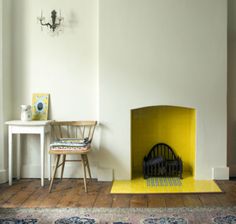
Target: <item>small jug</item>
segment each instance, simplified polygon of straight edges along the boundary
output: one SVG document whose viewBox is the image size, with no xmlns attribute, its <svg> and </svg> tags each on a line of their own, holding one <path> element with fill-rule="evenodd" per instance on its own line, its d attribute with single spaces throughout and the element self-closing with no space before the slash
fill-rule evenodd
<svg viewBox="0 0 236 224">
<path fill-rule="evenodd" d="M 24 121 L 31 121 L 32 119 L 32 115 L 31 106 L 29 105 L 21 105 L 21 120 Z"/>
</svg>

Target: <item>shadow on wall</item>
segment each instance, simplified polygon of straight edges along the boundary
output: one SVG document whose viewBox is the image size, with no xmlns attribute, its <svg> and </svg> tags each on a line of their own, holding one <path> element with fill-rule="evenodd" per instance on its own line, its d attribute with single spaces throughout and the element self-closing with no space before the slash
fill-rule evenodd
<svg viewBox="0 0 236 224">
<path fill-rule="evenodd" d="M 12 81 L 11 85 L 15 91 L 13 91 L 13 105 L 19 105 L 24 104 L 23 102 L 19 102 L 19 95 L 15 95 L 20 92 L 22 94 L 20 95 L 21 99 L 27 99 L 27 92 L 26 88 L 23 88 L 27 82 L 26 71 L 28 61 L 26 59 L 26 54 L 27 42 L 25 36 L 28 32 L 27 33 L 27 28 L 26 19 L 21 17 L 25 15 L 25 11 L 26 5 L 25 1 L 14 1 L 14 4 L 12 4 L 12 23 L 17 27 L 21 27 L 20 32 L 17 32 L 17 35 L 12 35 L 12 37 L 11 37 L 15 53 L 12 56 L 12 63 L 13 61 L 12 71 L 13 77 L 17 77 L 16 79 L 12 79 Z M 12 108 L 14 112 L 13 113 L 14 118 L 19 119 L 18 112 L 17 108 Z M 18 75 L 13 75 L 16 74 Z"/>
<path fill-rule="evenodd" d="M 227 160 L 227 164 L 230 168 L 230 177 L 236 177 L 236 160 L 235 162 L 236 154 L 236 137 L 235 139 L 236 133 L 236 122 L 233 122 L 233 125 L 228 125 L 228 133 L 229 131 L 228 138 Z"/>
<path fill-rule="evenodd" d="M 236 176 L 236 137 L 235 139 L 236 133 L 236 104 L 235 100 L 236 96 L 236 62 L 235 64 L 236 58 L 236 1 L 234 0 L 228 0 L 228 62 L 227 67 L 228 71 L 227 84 L 227 165 L 229 166 L 230 170 L 230 176 Z"/>
<path fill-rule="evenodd" d="M 78 17 L 77 19 L 77 14 L 75 12 L 71 11 L 68 19 L 68 27 L 73 30 L 78 26 L 79 22 Z"/>
<path fill-rule="evenodd" d="M 112 134 L 112 130 L 107 126 L 103 124 L 99 123 L 99 145 L 97 155 L 98 153 L 98 161 L 99 167 L 102 171 L 103 169 L 110 173 L 112 172 L 112 178 L 113 180 L 116 179 L 116 172 L 115 167 L 119 167 L 119 173 L 128 173 L 131 171 L 127 170 L 126 169 L 126 165 L 124 160 L 122 156 L 118 157 L 117 158 L 117 154 L 113 153 L 113 151 L 112 144 L 109 149 L 103 144 L 105 139 L 107 139 L 103 136 Z"/>
</svg>

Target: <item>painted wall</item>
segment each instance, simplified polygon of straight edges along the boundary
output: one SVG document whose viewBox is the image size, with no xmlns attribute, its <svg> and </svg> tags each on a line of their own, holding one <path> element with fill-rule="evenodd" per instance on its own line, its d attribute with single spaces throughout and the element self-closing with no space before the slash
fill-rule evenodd
<svg viewBox="0 0 236 224">
<path fill-rule="evenodd" d="M 197 120 L 196 170 L 196 179 L 228 178 L 228 170 L 226 166 L 226 102 L 227 82 L 226 73 L 227 63 L 226 59 L 227 27 L 227 0 L 176 0 L 128 0 L 101 0 L 99 7 L 99 70 L 100 121 L 104 126 L 102 133 L 101 150 L 100 156 L 105 160 L 104 166 L 113 167 L 116 179 L 130 179 L 130 146 L 131 142 L 130 127 L 130 117 L 131 109 L 156 105 L 170 105 L 196 108 Z"/>
<path fill-rule="evenodd" d="M 69 3 L 65 0 L 13 0 L 12 17 L 12 30 L 13 36 L 12 41 L 13 47 L 12 70 L 13 79 L 12 83 L 13 97 L 12 107 L 14 119 L 20 119 L 20 110 L 19 106 L 22 104 L 31 104 L 32 93 L 50 93 L 50 107 L 49 118 L 59 120 L 97 119 L 97 51 L 98 47 L 97 40 L 97 0 L 70 0 Z M 22 175 L 26 177 L 34 176 L 39 176 L 39 136 L 31 135 L 22 139 L 22 171 Z M 63 30 L 57 35 L 51 35 L 45 27 L 41 31 L 41 27 L 37 19 L 40 15 L 42 10 L 46 20 L 50 19 L 51 13 L 53 9 L 61 13 L 64 18 Z"/>
<path fill-rule="evenodd" d="M 97 64 L 97 2 L 93 0 L 72 0 L 69 5 L 66 0 L 25 0 L 19 1 L 15 0 L 13 3 L 13 31 L 17 34 L 13 36 L 14 55 L 13 60 L 13 73 L 14 79 L 13 83 L 14 93 L 14 114 L 15 118 L 19 118 L 19 105 L 24 104 L 31 103 L 32 93 L 43 92 L 50 93 L 51 98 L 50 107 L 50 112 L 51 118 L 58 119 L 83 119 L 96 118 Z M 55 36 L 51 36 L 44 27 L 42 32 L 37 19 L 40 15 L 41 8 L 46 19 L 50 19 L 52 9 L 60 10 L 64 19 L 64 31 Z"/>
<path fill-rule="evenodd" d="M 236 96 L 236 75 L 235 77 L 236 71 L 236 17 L 236 2 L 233 0 L 229 0 L 228 3 L 228 93 L 228 127 L 227 132 L 228 130 L 228 135 L 227 133 L 228 138 L 227 157 L 228 165 L 230 168 L 230 175 L 232 176 L 236 176 L 236 136 L 236 100 L 235 102 Z"/>
<path fill-rule="evenodd" d="M 119 179 L 129 179 L 131 175 L 130 152 L 131 137 L 130 120 L 131 109 L 155 105 L 171 105 L 195 108 L 197 113 L 196 178 L 201 179 L 209 179 L 216 176 L 212 169 L 223 173 L 223 178 L 227 178 L 226 155 L 226 87 L 227 0 L 221 0 L 121 0 L 72 0 L 68 1 L 64 0 L 12 0 L 12 22 L 11 26 L 12 36 L 12 56 L 11 61 L 12 73 L 12 118 L 19 119 L 20 115 L 19 104 L 30 104 L 32 93 L 39 92 L 50 93 L 50 118 L 67 120 L 88 119 L 100 119 L 100 139 L 95 140 L 95 145 L 99 150 L 91 155 L 92 161 L 103 169 L 104 173 L 110 174 L 110 170 L 114 169 L 114 178 Z M 23 177 L 39 176 L 39 139 L 35 136 L 28 136 L 23 139 Z M 49 18 L 51 9 L 60 10 L 65 19 L 64 31 L 55 36 L 51 36 L 44 28 L 42 32 L 37 20 L 42 8 L 45 17 Z"/>
</svg>

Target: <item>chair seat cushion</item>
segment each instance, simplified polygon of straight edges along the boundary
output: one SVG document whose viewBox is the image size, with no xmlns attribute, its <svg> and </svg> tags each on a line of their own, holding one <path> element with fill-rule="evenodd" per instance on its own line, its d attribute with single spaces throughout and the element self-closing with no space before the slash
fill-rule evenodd
<svg viewBox="0 0 236 224">
<path fill-rule="evenodd" d="M 67 138 L 62 138 L 58 140 L 57 140 L 50 144 L 50 150 L 70 150 L 84 150 L 88 149 L 90 145 L 90 140 L 89 142 L 88 138 L 83 139 Z"/>
</svg>

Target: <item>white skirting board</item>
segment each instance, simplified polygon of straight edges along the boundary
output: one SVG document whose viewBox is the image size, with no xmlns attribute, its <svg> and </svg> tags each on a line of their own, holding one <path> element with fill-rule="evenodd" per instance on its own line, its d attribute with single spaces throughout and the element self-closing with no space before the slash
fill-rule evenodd
<svg viewBox="0 0 236 224">
<path fill-rule="evenodd" d="M 90 166 L 92 177 L 98 179 L 98 181 L 112 181 L 113 179 L 113 170 L 109 168 L 102 168 L 98 166 Z M 68 178 L 82 178 L 83 176 L 83 171 L 82 166 L 81 164 L 71 163 L 67 163 L 65 166 L 64 173 L 63 177 Z M 23 165 L 21 169 L 21 178 L 40 178 L 40 166 L 38 165 L 32 165 L 26 164 L 28 165 Z M 48 177 L 47 168 L 45 170 L 45 175 L 46 179 Z M 57 173 L 57 177 L 60 177 L 60 168 L 59 168 Z M 54 168 L 52 166 L 52 173 Z"/>
<path fill-rule="evenodd" d="M 99 180 L 97 181 L 112 181 L 113 179 L 113 169 L 109 168 L 105 168 L 98 166 L 91 166 L 90 169 L 91 167 L 92 178 L 95 178 Z M 83 172 L 81 164 L 76 164 L 76 165 L 72 163 L 73 164 L 66 164 L 64 172 L 64 177 L 67 178 L 82 178 L 83 176 Z M 26 164 L 28 165 L 23 165 L 21 168 L 21 178 L 40 178 L 40 166 L 38 165 L 32 165 Z M 212 168 L 212 179 L 217 180 L 227 180 L 229 179 L 229 167 L 214 167 L 216 168 Z M 7 170 L 0 170 L 0 183 L 4 183 L 8 181 Z M 230 168 L 232 171 L 230 172 L 232 177 L 236 172 L 236 167 L 235 165 L 235 171 Z M 45 171 L 45 177 L 48 177 L 47 170 L 46 168 Z M 59 178 L 60 173 L 60 169 L 58 175 Z M 52 169 L 53 171 L 53 166 Z M 17 175 L 12 175 L 15 176 Z"/>
<path fill-rule="evenodd" d="M 7 174 L 7 170 L 3 169 L 5 170 L 0 170 L 0 185 L 2 183 L 6 183 L 8 180 Z"/>
<path fill-rule="evenodd" d="M 212 179 L 217 180 L 228 180 L 229 178 L 229 167 L 214 167 L 216 168 L 212 168 Z"/>
</svg>

